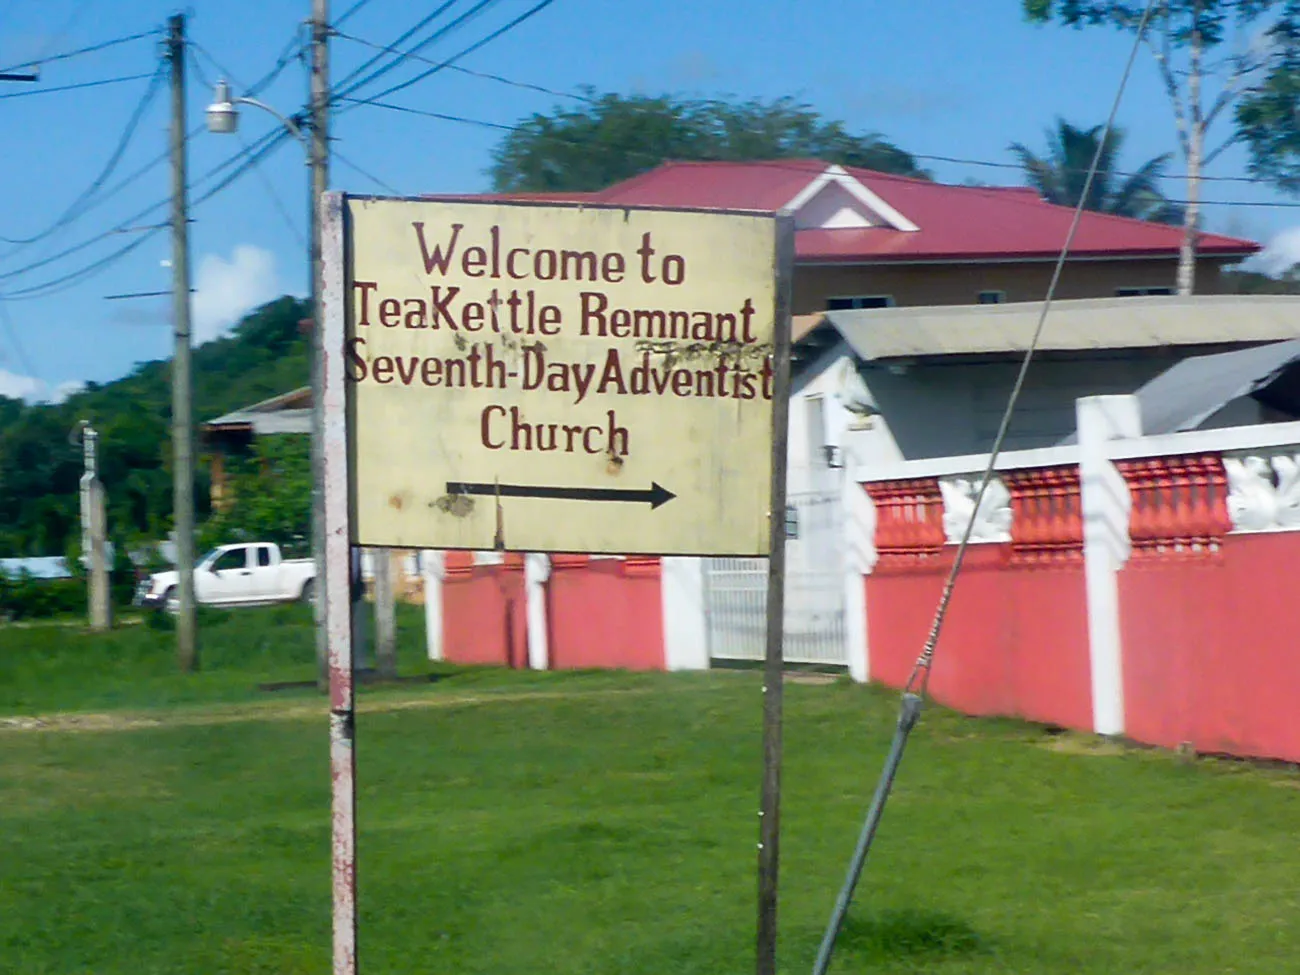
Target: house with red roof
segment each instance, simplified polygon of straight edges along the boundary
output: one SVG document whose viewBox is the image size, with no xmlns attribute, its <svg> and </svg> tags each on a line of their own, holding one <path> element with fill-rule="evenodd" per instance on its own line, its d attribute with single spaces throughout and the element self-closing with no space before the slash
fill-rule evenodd
<svg viewBox="0 0 1300 975">
<path fill-rule="evenodd" d="M 671 162 L 594 193 L 477 194 L 473 199 L 537 200 L 649 206 L 790 211 L 796 222 L 795 314 L 857 308 L 930 305 L 964 305 L 1041 300 L 1045 295 L 1054 265 L 1073 218 L 1073 209 L 1044 202 L 1031 188 L 951 185 L 808 160 L 780 160 L 760 162 Z M 1182 231 L 1179 227 L 1084 211 L 1057 294 L 1064 299 L 1173 294 Z M 1198 241 L 1197 293 L 1222 293 L 1221 270 L 1259 251 L 1255 242 L 1214 234 L 1202 234 Z"/>
</svg>

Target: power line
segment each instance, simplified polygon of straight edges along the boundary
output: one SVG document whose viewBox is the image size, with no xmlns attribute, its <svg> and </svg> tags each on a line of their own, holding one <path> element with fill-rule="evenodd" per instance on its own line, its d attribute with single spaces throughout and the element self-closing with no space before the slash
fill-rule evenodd
<svg viewBox="0 0 1300 975">
<path fill-rule="evenodd" d="M 36 67 L 74 58 L 104 50 L 140 39 L 157 36 L 161 33 L 156 29 L 133 34 L 55 55 L 18 63 L 5 68 L 0 69 L 0 74 L 12 72 L 24 68 Z"/>
<path fill-rule="evenodd" d="M 265 172 L 259 166 L 253 166 L 254 170 L 271 201 L 300 246 L 305 248 L 309 245 L 305 235 L 290 215 L 288 208 Z M 249 148 L 248 144 L 241 133 L 237 133 L 238 138 L 245 149 Z"/>
<path fill-rule="evenodd" d="M 27 245 L 44 239 L 77 218 L 78 208 L 84 206 L 104 184 L 116 169 L 131 141 L 144 114 L 159 90 L 163 76 L 163 64 L 159 66 L 129 119 L 110 157 L 89 185 L 49 227 L 37 234 L 27 238 L 13 238 L 0 236 L 0 241 L 18 245 Z"/>
<path fill-rule="evenodd" d="M 388 183 L 364 169 L 346 157 L 334 146 L 332 153 L 337 160 L 394 196 L 403 196 L 401 192 Z"/>
<path fill-rule="evenodd" d="M 340 26 L 366 6 L 372 0 L 357 0 L 348 10 L 341 14 L 332 26 L 336 28 Z"/>
<path fill-rule="evenodd" d="M 998 162 L 932 154 L 908 153 L 913 158 L 924 161 L 931 161 L 988 168 L 1015 170 L 1023 173 L 1023 167 L 1017 163 Z M 1268 182 L 1257 177 L 1225 176 L 1214 176 L 1200 175 L 1197 179 L 1207 182 L 1222 182 L 1256 184 Z M 1178 173 L 1176 174 L 1159 174 L 1157 178 L 1168 180 L 1187 180 L 1190 174 Z M 1052 171 L 1064 174 L 1079 175 L 1086 175 L 1088 169 L 1064 168 Z M 1128 177 L 1144 175 L 1136 172 L 1110 170 L 1111 176 Z"/>
<path fill-rule="evenodd" d="M 348 94 L 390 72 L 402 63 L 402 59 L 398 58 L 365 74 L 374 65 L 384 60 L 385 55 L 381 52 L 371 57 L 334 85 L 335 93 Z M 496 0 L 481 0 L 473 8 L 418 43 L 407 53 L 418 52 L 456 29 Z M 395 48 L 409 39 L 455 5 L 458 0 L 446 0 L 392 42 L 391 46 Z M 357 78 L 364 73 L 365 77 Z"/>
<path fill-rule="evenodd" d="M 389 111 L 503 131 L 513 131 L 516 126 L 404 106 L 372 99 L 357 99 L 345 97 L 339 100 L 355 105 L 381 108 Z M 623 154 L 660 158 L 657 154 L 645 153 L 634 150 L 628 150 Z M 575 145 L 582 145 L 577 140 L 557 139 L 562 142 Z"/>
<path fill-rule="evenodd" d="M 519 81 L 496 74 L 474 70 L 457 65 L 445 65 L 447 69 L 468 76 L 499 83 L 519 89 L 590 103 L 594 100 L 579 93 L 561 91 L 532 83 Z M 367 47 L 389 53 L 398 54 L 401 58 L 412 60 L 434 66 L 439 63 L 420 55 L 404 52 L 392 47 L 388 47 L 336 30 L 335 35 L 342 39 L 352 41 Z"/>
<path fill-rule="evenodd" d="M 505 132 L 513 131 L 519 126 L 399 105 L 370 98 L 360 99 L 343 97 L 339 100 L 355 105 L 380 108 L 390 111 Z M 1291 209 L 1300 207 L 1300 201 L 1199 200 L 1198 205 L 1205 206 Z M 961 186 L 957 184 L 933 184 L 945 185 L 971 192 L 997 193 L 999 199 L 1009 203 L 1015 201 L 1005 195 L 1007 190 L 1022 187 L 999 187 Z M 589 143 L 548 133 L 540 136 L 545 140 L 579 148 L 590 148 Z M 667 162 L 661 154 L 643 150 L 624 149 L 617 152 L 621 155 L 639 157 L 649 160 Z M 784 165 L 778 160 L 763 160 L 762 165 L 770 168 L 802 173 L 810 172 L 807 167 L 790 164 Z M 1268 181 L 1242 177 L 1220 177 L 1220 179 L 1268 186 Z M 1187 200 L 1162 196 L 1160 201 L 1176 205 L 1188 205 Z M 988 165 L 1015 168 L 1012 164 L 984 163 Z M 726 162 L 731 160 L 696 160 L 706 162 Z M 947 161 L 967 161 L 942 156 Z M 941 158 L 912 154 L 917 158 Z M 886 178 L 895 174 L 882 173 Z"/>
<path fill-rule="evenodd" d="M 303 41 L 300 25 L 292 36 L 272 67 L 267 73 L 244 92 L 244 97 L 254 97 L 274 82 L 291 61 L 302 57 Z"/>
<path fill-rule="evenodd" d="M 52 35 L 43 55 L 36 60 L 37 66 L 44 61 L 45 57 L 62 36 L 68 35 L 89 6 L 92 0 L 82 0 L 77 5 L 61 29 Z"/>
<path fill-rule="evenodd" d="M 11 99 L 37 96 L 112 85 L 131 82 L 152 77 L 149 73 L 131 75 L 45 88 L 25 90 L 0 94 L 0 99 Z"/>
<path fill-rule="evenodd" d="M 813 967 L 813 975 L 825 975 L 854 891 L 863 870 L 909 736 L 918 718 L 927 691 L 933 658 L 939 637 L 985 495 L 994 475 L 997 458 L 1003 447 L 1013 415 L 1035 353 L 1071 247 L 1109 135 L 1140 48 L 1146 28 L 1157 0 L 1147 0 L 1134 41 L 1078 203 L 1074 208 L 1073 218 L 1054 269 L 1030 344 L 1025 353 L 1005 409 L 966 525 L 944 585 L 928 637 L 904 689 L 899 718 L 890 753 L 860 833 L 847 876 L 838 896 Z"/>
<path fill-rule="evenodd" d="M 0 299 L 0 324 L 3 328 L 16 355 L 19 365 L 29 377 L 40 380 L 37 373 L 18 338 L 17 332 L 5 302 Z"/>
<path fill-rule="evenodd" d="M 953 591 L 971 541 L 976 518 L 996 469 L 996 463 L 1005 443 L 1011 421 L 1044 329 L 1064 268 L 1098 170 L 1151 15 L 1157 0 L 1147 0 L 1128 59 L 1097 146 L 1065 240 L 1055 265 L 1033 335 L 1025 353 L 998 428 L 971 512 L 942 592 L 930 632 L 907 685 L 909 691 L 915 690 L 920 697 L 924 697 L 938 640 L 950 605 Z"/>
<path fill-rule="evenodd" d="M 102 270 L 128 255 L 170 225 L 160 224 L 144 229 L 140 237 L 90 264 L 48 281 L 0 295 L 0 300 L 27 300 L 47 296 L 62 291 Z M 197 207 L 233 183 L 291 137 L 285 130 L 279 130 L 254 142 L 249 148 L 231 157 L 204 175 L 195 185 L 204 182 L 242 158 L 247 157 L 241 166 L 193 201 L 191 205 Z M 117 226 L 52 256 L 18 269 L 0 274 L 0 280 L 6 280 L 54 262 L 128 229 L 130 224 L 167 205 L 169 201 L 163 200 L 136 214 Z"/>
<path fill-rule="evenodd" d="M 554 3 L 556 0 L 542 0 L 504 25 L 445 61 L 432 67 L 408 80 L 393 86 L 360 101 L 364 102 L 383 98 L 414 85 L 451 65 L 456 61 L 478 50 L 522 24 Z M 349 94 L 356 89 L 354 88 L 342 94 Z"/>
<path fill-rule="evenodd" d="M 442 67 L 469 76 L 502 84 L 522 90 L 526 90 L 594 105 L 596 100 L 580 93 L 555 89 L 534 83 L 521 81 L 495 73 L 479 71 L 444 62 L 437 62 L 424 56 L 373 42 L 358 36 L 335 30 L 336 36 L 385 53 L 395 54 L 401 59 Z M 1019 163 L 999 162 L 938 154 L 908 152 L 912 158 L 923 161 L 982 167 L 1023 172 L 1023 167 Z M 1205 182 L 1237 183 L 1255 185 L 1268 184 L 1267 180 L 1249 176 L 1213 176 L 1201 174 L 1198 178 Z M 1188 179 L 1187 173 L 1160 173 L 1156 178 L 1176 181 Z M 497 128 L 513 128 L 502 124 L 465 119 L 467 123 Z M 1111 176 L 1130 177 L 1147 174 L 1112 169 Z M 1087 169 L 1065 168 L 1057 171 L 1065 174 L 1086 175 Z M 361 103 L 371 103 L 371 99 L 342 99 Z M 458 117 L 435 116 L 458 122 Z M 1231 205 L 1232 201 L 1219 201 L 1219 205 Z M 396 105 L 380 106 L 401 110 Z"/>
</svg>

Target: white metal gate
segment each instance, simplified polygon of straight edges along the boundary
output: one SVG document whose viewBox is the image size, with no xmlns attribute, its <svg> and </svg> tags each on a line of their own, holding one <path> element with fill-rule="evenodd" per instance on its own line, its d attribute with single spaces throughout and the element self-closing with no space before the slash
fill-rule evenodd
<svg viewBox="0 0 1300 975">
<path fill-rule="evenodd" d="M 793 495 L 788 499 L 790 539 L 787 543 L 784 656 L 789 662 L 846 666 L 843 560 L 844 544 L 839 493 Z M 767 559 L 758 558 L 714 558 L 705 560 L 706 613 L 710 658 L 720 660 L 754 661 L 763 660 L 767 582 Z"/>
</svg>

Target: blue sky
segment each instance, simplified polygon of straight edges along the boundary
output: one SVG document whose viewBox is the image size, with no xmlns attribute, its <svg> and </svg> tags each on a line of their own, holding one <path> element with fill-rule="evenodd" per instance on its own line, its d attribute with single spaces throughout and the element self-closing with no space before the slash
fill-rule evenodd
<svg viewBox="0 0 1300 975">
<path fill-rule="evenodd" d="M 588 84 L 604 90 L 801 98 L 855 130 L 877 131 L 914 153 L 1007 163 L 1012 140 L 1038 146 L 1056 114 L 1085 126 L 1105 121 L 1132 39 L 1108 30 L 1075 31 L 1024 24 L 1018 0 L 708 0 L 619 0 L 556 0 L 546 10 L 459 63 L 563 92 Z M 46 297 L 3 302 L 14 328 L 0 320 L 0 391 L 38 399 L 85 380 L 108 381 L 170 351 L 169 298 L 105 301 L 108 295 L 169 288 L 170 237 L 161 232 L 103 272 Z M 306 290 L 306 169 L 301 149 L 290 142 L 257 169 L 194 211 L 192 234 L 196 328 L 201 339 L 217 335 L 250 306 L 281 293 Z M 144 80 L 28 97 L 35 85 L 1 84 L 0 103 L 0 237 L 24 239 L 45 229 L 76 199 L 105 164 L 149 82 Z M 382 187 L 336 159 L 331 184 L 353 192 L 420 192 L 483 190 L 497 130 L 362 107 L 342 113 L 334 122 L 338 153 L 382 181 Z M 174 7 L 158 0 L 5 0 L 0 3 L 0 67 L 162 26 Z M 309 13 L 309 0 L 192 0 L 189 34 L 230 76 L 237 92 L 270 69 Z M 121 232 L 38 268 L 25 267 L 100 235 L 168 195 L 168 170 L 160 165 L 44 240 L 21 247 L 0 242 L 0 294 L 20 291 L 78 270 L 139 237 Z M 400 104 L 492 123 L 510 123 L 558 102 L 552 96 L 446 70 L 390 98 Z M 1142 54 L 1118 116 L 1129 137 L 1123 162 L 1131 165 L 1176 147 L 1173 118 L 1149 58 Z M 159 63 L 158 37 L 47 65 L 40 88 L 151 73 Z M 1238 205 L 1209 207 L 1209 227 L 1298 250 L 1300 209 Z M 367 41 L 388 45 L 436 4 L 371 0 L 341 29 Z M 163 91 L 150 104 L 109 185 L 132 173 L 166 149 L 167 100 Z M 536 0 L 499 0 L 424 52 L 434 59 L 454 54 L 531 7 Z M 238 137 L 203 134 L 191 143 L 191 178 L 197 178 L 242 148 Z M 306 98 L 306 71 L 294 61 L 260 97 L 289 114 Z M 1255 204 L 1289 200 L 1265 187 L 1229 182 L 1206 185 L 1207 199 Z M 939 179 L 1015 183 L 1015 171 L 925 161 Z M 333 77 L 339 79 L 375 53 L 353 40 L 337 39 L 332 45 Z M 279 125 L 271 116 L 245 109 L 240 132 L 250 142 Z M 1244 176 L 1245 154 L 1232 150 L 1215 163 L 1211 176 Z M 210 94 L 191 74 L 190 125 L 200 124 Z M 415 75 L 424 66 L 408 63 L 384 77 L 383 86 Z M 462 0 L 434 23 L 443 25 L 475 4 Z M 163 206 L 137 224 L 159 223 L 168 213 Z M 210 80 L 217 70 L 202 56 L 199 64 Z M 333 0 L 335 18 L 352 3 Z"/>
</svg>

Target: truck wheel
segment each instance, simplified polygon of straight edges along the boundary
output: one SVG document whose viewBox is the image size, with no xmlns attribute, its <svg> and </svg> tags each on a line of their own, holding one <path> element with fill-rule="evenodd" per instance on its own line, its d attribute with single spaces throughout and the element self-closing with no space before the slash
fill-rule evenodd
<svg viewBox="0 0 1300 975">
<path fill-rule="evenodd" d="M 300 595 L 300 600 L 303 604 L 308 605 L 314 604 L 314 580 L 307 580 L 303 585 Z"/>
</svg>

